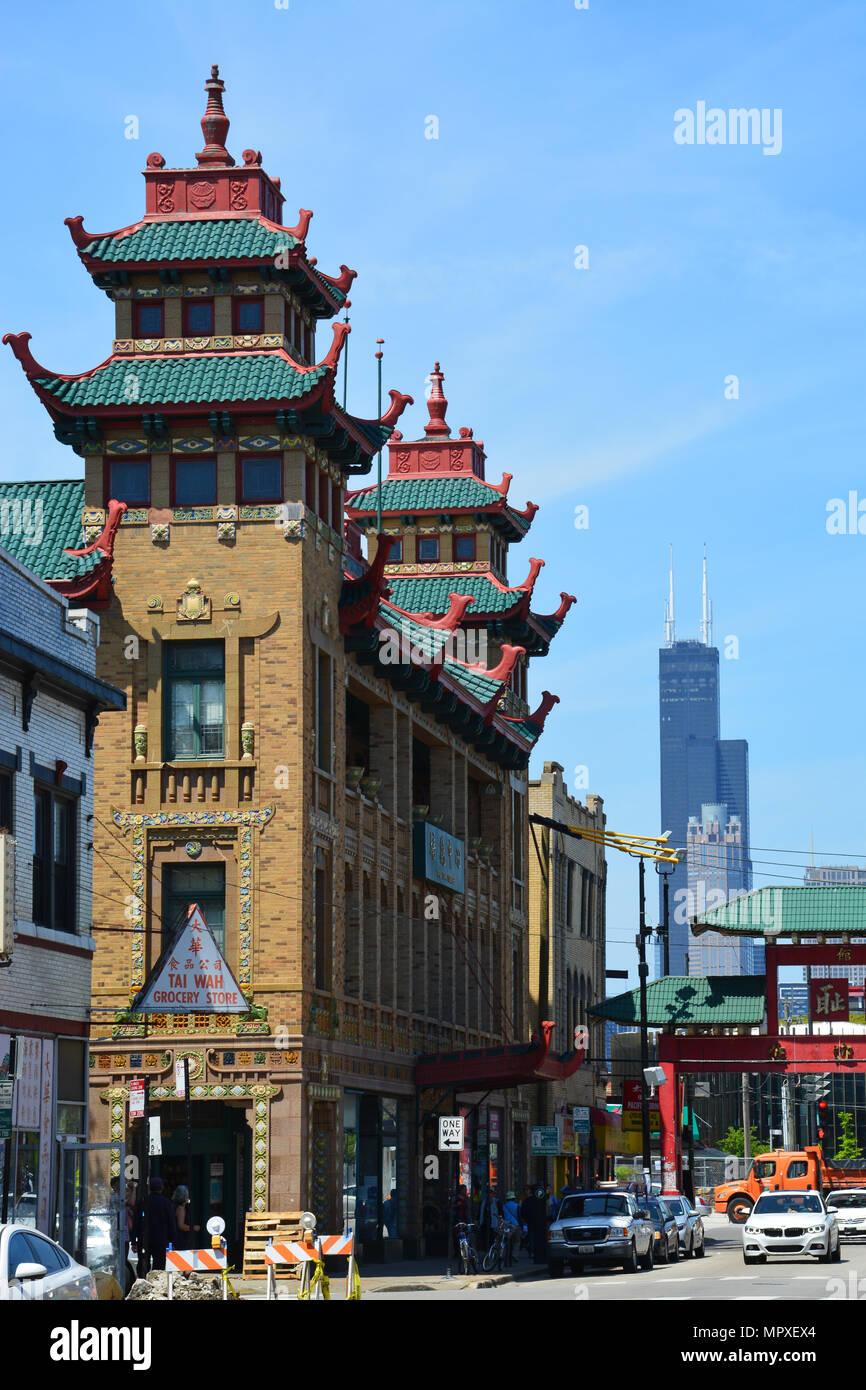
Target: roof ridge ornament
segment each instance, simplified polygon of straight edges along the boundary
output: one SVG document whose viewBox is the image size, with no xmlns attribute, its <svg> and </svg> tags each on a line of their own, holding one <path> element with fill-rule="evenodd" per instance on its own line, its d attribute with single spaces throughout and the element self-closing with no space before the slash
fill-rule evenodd
<svg viewBox="0 0 866 1390">
<path fill-rule="evenodd" d="M 235 162 L 226 149 L 224 144 L 228 133 L 230 122 L 223 109 L 223 93 L 226 85 L 219 77 L 219 65 L 213 64 L 211 70 L 211 75 L 205 84 L 208 99 L 205 113 L 201 119 L 201 125 L 206 147 L 196 155 L 198 166 L 233 166 Z"/>
<path fill-rule="evenodd" d="M 429 375 L 432 384 L 428 404 L 429 419 L 424 428 L 427 437 L 450 437 L 451 431 L 445 420 L 448 404 L 442 389 L 442 384 L 444 377 L 438 361 L 434 363 L 434 371 Z"/>
</svg>

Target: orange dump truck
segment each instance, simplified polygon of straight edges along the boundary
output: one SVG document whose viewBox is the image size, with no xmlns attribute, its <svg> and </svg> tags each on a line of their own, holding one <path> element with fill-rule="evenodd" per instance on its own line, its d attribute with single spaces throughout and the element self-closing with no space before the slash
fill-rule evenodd
<svg viewBox="0 0 866 1390">
<path fill-rule="evenodd" d="M 740 1224 L 746 1221 L 757 1199 L 763 1192 L 812 1189 L 824 1193 L 838 1189 L 866 1187 L 866 1163 L 862 1160 L 826 1162 L 819 1146 L 809 1146 L 799 1151 L 774 1151 L 756 1156 L 745 1177 L 716 1187 L 714 1193 L 714 1209 L 720 1213 L 726 1213 L 730 1221 Z"/>
</svg>

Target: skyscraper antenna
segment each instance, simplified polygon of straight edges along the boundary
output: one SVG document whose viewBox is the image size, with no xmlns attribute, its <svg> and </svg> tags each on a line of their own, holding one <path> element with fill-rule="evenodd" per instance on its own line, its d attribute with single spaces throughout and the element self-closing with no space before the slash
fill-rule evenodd
<svg viewBox="0 0 866 1390">
<path fill-rule="evenodd" d="M 673 548 L 671 543 L 670 552 L 669 597 L 666 603 L 665 612 L 665 645 L 669 647 L 673 645 L 675 641 L 674 593 Z"/>
<path fill-rule="evenodd" d="M 706 646 L 712 646 L 712 608 L 711 601 L 708 596 L 706 543 L 703 550 L 702 599 L 701 641 Z"/>
</svg>

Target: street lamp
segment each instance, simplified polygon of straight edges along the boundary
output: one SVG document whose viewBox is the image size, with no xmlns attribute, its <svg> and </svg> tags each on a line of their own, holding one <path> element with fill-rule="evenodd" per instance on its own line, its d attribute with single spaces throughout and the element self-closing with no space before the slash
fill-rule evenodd
<svg viewBox="0 0 866 1390">
<path fill-rule="evenodd" d="M 661 932 L 663 947 L 663 974 L 667 977 L 670 973 L 670 957 L 669 878 L 676 870 L 680 862 L 678 857 L 677 862 L 663 861 L 657 860 L 655 864 L 656 872 L 663 877 L 663 918 Z"/>
</svg>

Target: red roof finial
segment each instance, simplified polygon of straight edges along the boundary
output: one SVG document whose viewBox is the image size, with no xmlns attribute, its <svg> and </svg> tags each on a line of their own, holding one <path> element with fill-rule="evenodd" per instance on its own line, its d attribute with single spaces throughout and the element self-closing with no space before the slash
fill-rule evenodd
<svg viewBox="0 0 866 1390">
<path fill-rule="evenodd" d="M 445 420 L 448 403 L 441 386 L 445 375 L 441 372 L 438 360 L 431 375 L 432 388 L 428 401 L 429 419 L 425 427 L 425 433 L 429 436 L 450 437 L 451 432 Z"/>
<path fill-rule="evenodd" d="M 226 86 L 219 76 L 218 65 L 214 64 L 211 69 L 211 77 L 206 81 L 205 89 L 208 94 L 208 100 L 205 113 L 201 120 L 201 124 L 206 146 L 196 157 L 199 166 L 219 165 L 224 166 L 233 166 L 235 162 L 225 149 L 225 140 L 228 133 L 230 122 L 224 111 L 222 96 Z"/>
</svg>

